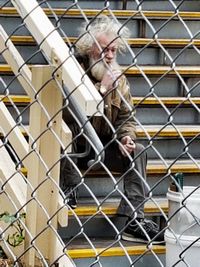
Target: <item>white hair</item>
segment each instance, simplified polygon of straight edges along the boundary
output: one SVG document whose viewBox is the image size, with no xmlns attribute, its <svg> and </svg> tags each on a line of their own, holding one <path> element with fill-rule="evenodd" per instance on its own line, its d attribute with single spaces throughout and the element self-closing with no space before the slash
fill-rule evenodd
<svg viewBox="0 0 200 267">
<path fill-rule="evenodd" d="M 79 34 L 80 32 L 79 38 L 76 44 L 77 49 L 80 54 L 83 55 L 88 54 L 92 46 L 96 41 L 97 43 L 97 39 L 100 35 L 105 34 L 109 36 L 113 36 L 114 39 L 117 43 L 117 47 L 119 52 L 122 52 L 126 50 L 126 42 L 123 40 L 128 38 L 130 34 L 129 30 L 128 28 L 124 26 L 122 28 L 122 24 L 110 17 L 103 15 L 100 16 L 94 19 L 95 20 L 90 23 L 91 24 L 85 23 L 79 28 Z"/>
</svg>

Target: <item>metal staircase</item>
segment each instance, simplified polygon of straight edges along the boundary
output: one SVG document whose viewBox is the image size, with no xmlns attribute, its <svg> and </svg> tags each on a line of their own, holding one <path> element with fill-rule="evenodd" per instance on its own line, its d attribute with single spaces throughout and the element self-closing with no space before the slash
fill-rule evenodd
<svg viewBox="0 0 200 267">
<path fill-rule="evenodd" d="M 139 6 L 136 1 L 119 1 L 109 1 L 109 9 L 121 22 L 131 17 L 127 24 L 132 34 L 128 42 L 132 51 L 125 55 L 120 55 L 118 59 L 130 83 L 135 107 L 137 112 L 136 117 L 139 123 L 137 127 L 139 141 L 146 146 L 149 160 L 147 169 L 148 179 L 156 204 L 149 200 L 145 206 L 145 214 L 163 227 L 168 211 L 168 206 L 166 195 L 172 174 L 179 172 L 184 173 L 184 185 L 199 185 L 200 161 L 199 151 L 200 137 L 200 95 L 199 80 L 200 74 L 199 31 L 200 9 L 198 0 L 191 1 L 186 0 L 179 6 L 180 1 L 143 1 Z M 121 266 L 154 267 L 165 266 L 165 246 L 143 246 L 122 241 L 116 233 L 123 231 L 125 219 L 116 215 L 116 209 L 120 196 L 117 191 L 107 197 L 114 187 L 112 181 L 104 171 L 91 171 L 85 174 L 82 169 L 84 181 L 78 188 L 79 204 L 77 209 L 69 212 L 69 222 L 67 227 L 60 227 L 59 232 L 65 242 L 68 254 L 74 261 L 77 267 L 102 266 L 102 267 Z M 104 6 L 104 1 L 78 1 L 81 8 L 73 7 L 73 1 L 63 1 L 48 1 L 52 8 L 45 8 L 46 13 L 55 25 L 56 23 L 55 14 L 60 19 L 59 23 L 69 38 L 64 38 L 66 43 L 75 41 L 77 36 L 77 28 L 83 20 L 80 8 L 88 18 L 96 16 Z M 21 19 L 13 6 L 8 4 L 0 9 L 0 22 L 28 65 L 43 64 L 48 64 L 40 49 L 26 28 L 21 27 L 13 33 L 13 25 L 21 25 Z M 0 60 L 0 72 L 3 79 L 9 85 L 9 96 L 5 96 L 4 86 L 0 86 L 0 99 L 4 102 L 15 119 L 18 115 L 16 111 L 16 106 L 21 115 L 23 123 L 28 127 L 29 122 L 30 100 L 17 80 L 13 80 L 13 72 L 1 55 Z M 102 205 L 97 206 L 91 195 L 91 191 Z M 121 191 L 124 183 L 120 181 L 118 185 Z M 119 173 L 112 173 L 118 181 Z"/>
</svg>

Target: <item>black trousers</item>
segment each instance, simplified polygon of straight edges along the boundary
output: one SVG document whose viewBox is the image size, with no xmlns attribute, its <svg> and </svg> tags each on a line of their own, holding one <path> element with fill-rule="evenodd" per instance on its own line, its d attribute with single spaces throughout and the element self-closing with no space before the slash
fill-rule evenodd
<svg viewBox="0 0 200 267">
<path fill-rule="evenodd" d="M 120 179 L 123 179 L 124 189 L 118 209 L 118 214 L 130 217 L 144 218 L 144 206 L 145 198 L 147 190 L 146 181 L 146 173 L 147 157 L 145 149 L 142 144 L 136 143 L 136 147 L 133 153 L 128 157 L 124 157 L 121 153 L 118 146 L 117 142 L 115 141 L 108 145 L 107 140 L 103 139 L 102 141 L 105 146 L 105 159 L 104 163 L 107 168 L 111 171 L 116 171 L 121 173 Z M 77 160 L 72 164 L 68 159 L 64 159 L 61 164 L 61 182 L 63 189 L 69 186 L 73 186 L 77 185 L 81 181 L 81 177 L 75 166 L 77 166 Z M 87 169 L 87 163 L 89 160 L 94 158 L 94 153 L 92 150 L 87 157 L 78 160 L 79 168 Z M 81 147 L 78 147 L 78 150 L 81 151 Z"/>
</svg>

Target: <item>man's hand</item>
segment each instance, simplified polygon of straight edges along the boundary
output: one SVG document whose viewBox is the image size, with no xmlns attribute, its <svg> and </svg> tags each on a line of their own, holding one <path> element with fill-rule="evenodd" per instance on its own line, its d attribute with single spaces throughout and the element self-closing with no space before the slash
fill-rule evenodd
<svg viewBox="0 0 200 267">
<path fill-rule="evenodd" d="M 123 145 L 119 145 L 119 148 L 123 156 L 127 156 L 127 153 L 130 154 L 133 152 L 136 146 L 134 141 L 132 140 L 130 136 L 126 136 L 121 139 L 121 144 Z"/>
<path fill-rule="evenodd" d="M 116 80 L 117 83 L 117 78 L 121 75 L 121 71 L 119 70 L 111 70 L 113 71 L 108 70 L 104 75 L 102 80 L 101 83 L 101 88 L 103 88 L 103 90 L 102 92 L 100 88 L 100 90 L 102 94 L 104 94 L 110 90 L 114 89 L 113 88 L 113 84 Z"/>
</svg>

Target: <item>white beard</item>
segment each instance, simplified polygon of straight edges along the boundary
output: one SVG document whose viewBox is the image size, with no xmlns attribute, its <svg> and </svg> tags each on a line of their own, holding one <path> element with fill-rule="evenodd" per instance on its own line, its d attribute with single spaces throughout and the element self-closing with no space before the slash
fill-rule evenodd
<svg viewBox="0 0 200 267">
<path fill-rule="evenodd" d="M 91 68 L 91 72 L 92 76 L 98 80 L 99 81 L 101 81 L 106 71 L 107 70 L 105 65 L 103 61 L 98 61 L 100 62 L 96 63 L 97 61 L 92 58 L 90 58 L 90 66 L 92 66 Z"/>
<path fill-rule="evenodd" d="M 102 60 L 97 63 L 96 63 L 97 61 L 92 58 L 90 58 L 90 66 L 92 66 L 91 69 L 91 73 L 94 78 L 96 78 L 96 80 L 100 81 L 102 80 L 105 73 L 110 70 L 115 69 L 115 70 L 119 69 L 119 66 L 116 61 L 114 61 L 110 64 L 107 64 L 107 67 L 106 65 Z"/>
</svg>

